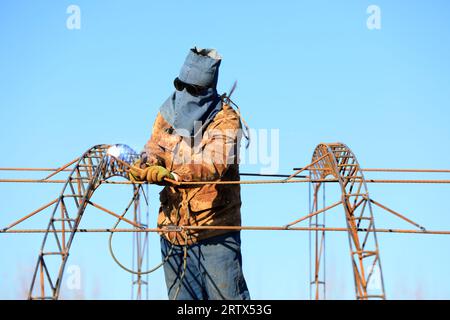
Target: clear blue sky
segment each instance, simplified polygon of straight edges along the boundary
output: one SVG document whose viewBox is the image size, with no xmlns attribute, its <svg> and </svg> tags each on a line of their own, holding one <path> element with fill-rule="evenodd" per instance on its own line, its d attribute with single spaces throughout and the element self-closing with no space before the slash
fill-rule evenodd
<svg viewBox="0 0 450 320">
<path fill-rule="evenodd" d="M 126 143 L 139 151 L 148 138 L 157 110 L 173 89 L 172 83 L 190 46 L 216 47 L 223 57 L 218 91 L 227 91 L 235 79 L 239 82 L 234 97 L 249 125 L 256 129 L 280 129 L 280 173 L 289 173 L 291 169 L 309 163 L 315 146 L 321 142 L 342 141 L 352 148 L 363 167 L 449 168 L 450 110 L 450 4 L 446 1 L 364 1 L 114 1 L 39 1 L 9 0 L 0 3 L 0 166 L 54 167 L 72 160 L 93 145 L 101 143 Z M 308 236 L 305 232 L 243 232 L 244 270 L 252 297 L 266 299 L 305 299 L 309 297 L 308 274 Z M 450 236 L 378 235 L 388 298 L 450 298 L 449 252 Z M 82 271 L 82 291 L 72 292 L 63 285 L 64 298 L 126 299 L 130 297 L 130 276 L 117 267 L 107 253 L 107 235 L 78 234 L 68 263 L 79 265 Z M 431 229 L 450 229 L 448 202 L 450 185 L 368 185 L 371 196 Z M 308 190 L 306 185 L 244 186 L 242 215 L 244 225 L 282 225 L 308 212 Z M 0 298 L 23 298 L 42 239 L 42 235 L 0 235 Z M 61 185 L 0 184 L 0 227 L 57 197 Z M 346 234 L 330 234 L 327 239 L 327 260 L 328 298 L 353 299 L 354 292 Z M 130 189 L 105 186 L 96 197 L 105 206 L 121 208 L 130 195 Z M 160 270 L 150 277 L 150 298 L 166 299 L 163 272 Z M 81 30 L 66 29 L 67 8 L 72 3 L 81 8 Z M 368 30 L 366 8 L 373 3 L 381 8 L 381 30 Z M 83 227 L 112 226 L 113 220 L 93 210 L 86 215 Z M 409 227 L 377 210 L 375 216 L 377 227 Z M 129 259 L 130 243 L 126 236 L 117 236 L 117 247 L 124 259 Z M 152 223 L 156 221 L 158 187 L 152 186 L 150 212 Z M 330 224 L 344 227 L 344 214 L 342 209 L 331 212 Z M 47 213 L 25 225 L 36 228 L 43 227 L 49 218 Z M 158 238 L 151 238 L 152 262 L 156 265 L 159 249 Z M 245 165 L 241 171 L 260 171 L 258 165 Z M 330 203 L 340 196 L 331 189 L 327 197 Z M 22 175 L 1 173 L 2 177 L 26 177 Z M 373 175 L 369 177 L 401 177 L 397 175 Z M 425 177 L 411 174 L 406 177 Z"/>
</svg>

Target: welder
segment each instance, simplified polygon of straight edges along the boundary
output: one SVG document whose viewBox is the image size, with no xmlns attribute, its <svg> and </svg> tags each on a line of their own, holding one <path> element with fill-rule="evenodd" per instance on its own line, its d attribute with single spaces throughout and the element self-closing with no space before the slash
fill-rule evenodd
<svg viewBox="0 0 450 320">
<path fill-rule="evenodd" d="M 212 226 L 241 226 L 241 200 L 239 184 L 204 184 L 187 187 L 166 183 L 168 178 L 179 182 L 206 181 L 239 181 L 239 153 L 242 128 L 240 116 L 230 105 L 229 101 L 217 93 L 219 69 L 222 59 L 215 49 L 202 49 L 195 47 L 190 50 L 178 75 L 174 80 L 174 91 L 161 106 L 155 120 L 150 138 L 146 144 L 140 160 L 130 170 L 130 180 L 166 185 L 160 193 L 160 208 L 158 218 L 158 227 L 169 231 L 161 232 L 161 247 L 162 255 L 165 259 L 164 270 L 169 299 L 184 299 L 211 300 L 230 299 L 235 300 L 250 299 L 249 293 L 242 269 L 241 240 L 239 230 L 207 229 Z M 180 233 L 180 227 L 207 227 L 203 229 L 185 229 Z"/>
</svg>

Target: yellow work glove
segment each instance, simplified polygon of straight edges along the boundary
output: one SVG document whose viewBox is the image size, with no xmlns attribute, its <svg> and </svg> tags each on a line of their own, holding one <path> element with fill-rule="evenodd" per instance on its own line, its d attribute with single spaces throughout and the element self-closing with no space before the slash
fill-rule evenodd
<svg viewBox="0 0 450 320">
<path fill-rule="evenodd" d="M 174 180 L 174 176 L 170 173 L 170 171 L 165 168 L 161 166 L 154 165 L 144 169 L 146 175 L 145 178 L 149 183 L 156 183 L 158 184 L 163 182 L 165 177 Z"/>
<path fill-rule="evenodd" d="M 141 160 L 136 160 L 138 161 L 134 162 L 129 171 L 128 175 L 131 182 L 137 182 L 144 181 L 146 178 L 146 171 L 144 171 L 148 168 L 142 169 L 141 166 Z"/>
<path fill-rule="evenodd" d="M 129 171 L 129 177 L 130 181 L 134 182 L 138 182 L 147 181 L 150 183 L 162 183 L 166 177 L 167 178 L 174 179 L 174 176 L 170 172 L 170 171 L 165 168 L 161 166 L 149 166 L 143 169 L 141 167 L 141 160 L 137 160 L 131 167 Z"/>
</svg>

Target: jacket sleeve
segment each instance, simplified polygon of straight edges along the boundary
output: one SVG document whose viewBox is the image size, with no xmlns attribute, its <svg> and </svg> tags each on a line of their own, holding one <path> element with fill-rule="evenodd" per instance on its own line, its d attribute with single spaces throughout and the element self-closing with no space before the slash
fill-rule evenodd
<svg viewBox="0 0 450 320">
<path fill-rule="evenodd" d="M 240 122 L 237 114 L 233 112 L 217 121 L 212 128 L 208 128 L 204 134 L 203 141 L 198 150 L 194 147 L 189 160 L 176 168 L 173 172 L 183 181 L 209 181 L 220 180 L 225 173 L 229 166 L 238 164 L 239 160 L 240 139 L 242 134 Z"/>
<path fill-rule="evenodd" d="M 160 139 L 163 128 L 162 124 L 163 120 L 162 121 L 162 116 L 158 113 L 152 129 L 152 133 L 150 138 L 145 145 L 144 150 L 141 154 L 141 158 L 142 166 L 145 167 L 145 162 L 149 165 L 154 165 L 165 166 L 164 151 L 157 143 Z"/>
</svg>

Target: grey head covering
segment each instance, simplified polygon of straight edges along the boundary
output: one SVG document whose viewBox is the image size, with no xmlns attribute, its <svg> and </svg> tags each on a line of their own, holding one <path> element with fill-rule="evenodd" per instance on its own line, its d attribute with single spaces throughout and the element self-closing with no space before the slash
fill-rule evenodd
<svg viewBox="0 0 450 320">
<path fill-rule="evenodd" d="M 195 47 L 190 50 L 180 71 L 178 79 L 185 83 L 205 87 L 204 92 L 197 96 L 191 95 L 185 88 L 181 91 L 176 90 L 173 94 L 172 93 L 160 108 L 160 113 L 164 118 L 175 130 L 177 134 L 188 137 L 196 135 L 199 128 L 204 128 L 212 121 L 214 117 L 222 108 L 222 102 L 218 94 L 216 89 L 221 58 L 215 49 L 199 49 Z"/>
</svg>

